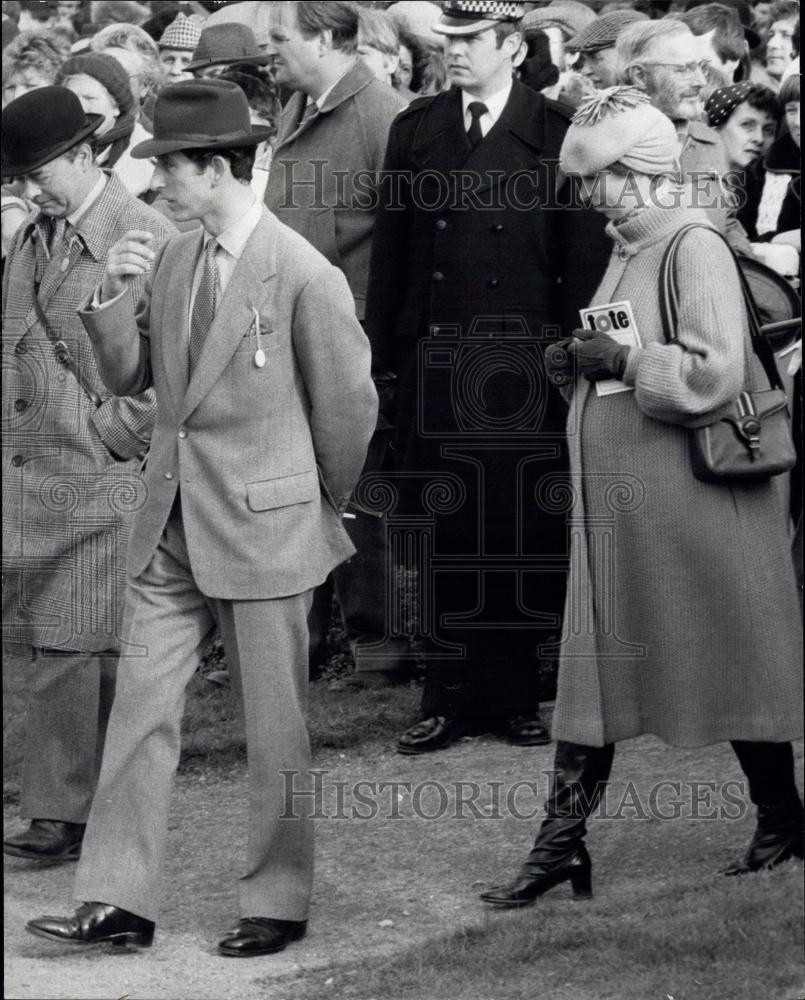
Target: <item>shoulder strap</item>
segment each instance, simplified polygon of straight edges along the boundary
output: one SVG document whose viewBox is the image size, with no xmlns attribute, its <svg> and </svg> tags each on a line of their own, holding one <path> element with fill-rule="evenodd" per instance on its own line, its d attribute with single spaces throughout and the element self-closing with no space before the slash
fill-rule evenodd
<svg viewBox="0 0 805 1000">
<path fill-rule="evenodd" d="M 66 343 L 58 337 L 51 328 L 36 294 L 33 294 L 33 305 L 40 323 L 53 347 L 57 362 L 70 371 L 85 394 L 96 408 L 100 407 L 102 400 L 100 396 L 95 390 L 82 372 L 72 356 Z"/>
<path fill-rule="evenodd" d="M 660 268 L 659 283 L 659 304 L 664 337 L 667 343 L 677 342 L 678 312 L 679 314 L 677 279 L 675 268 L 677 254 L 680 243 L 686 233 L 695 228 L 702 228 L 714 233 L 721 238 L 733 259 L 741 287 L 748 323 L 752 348 L 763 366 L 772 388 L 783 388 L 771 347 L 761 329 L 757 306 L 750 288 L 735 253 L 721 233 L 701 223 L 691 223 L 682 227 L 675 233 L 664 254 Z"/>
</svg>

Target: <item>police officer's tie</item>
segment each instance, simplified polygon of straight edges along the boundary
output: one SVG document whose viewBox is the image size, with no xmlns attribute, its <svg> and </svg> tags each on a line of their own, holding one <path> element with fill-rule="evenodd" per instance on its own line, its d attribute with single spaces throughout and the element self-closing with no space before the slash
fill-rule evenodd
<svg viewBox="0 0 805 1000">
<path fill-rule="evenodd" d="M 467 132 L 468 138 L 471 146 L 474 150 L 481 141 L 483 137 L 480 122 L 480 117 L 487 113 L 488 109 L 484 103 L 480 102 L 471 102 L 468 106 L 468 110 L 472 118 L 470 126 Z"/>
<path fill-rule="evenodd" d="M 217 271 L 215 256 L 219 245 L 214 238 L 209 238 L 205 247 L 201 278 L 192 310 L 189 346 L 189 370 L 191 377 L 203 349 L 209 329 L 215 316 L 216 304 Z"/>
</svg>

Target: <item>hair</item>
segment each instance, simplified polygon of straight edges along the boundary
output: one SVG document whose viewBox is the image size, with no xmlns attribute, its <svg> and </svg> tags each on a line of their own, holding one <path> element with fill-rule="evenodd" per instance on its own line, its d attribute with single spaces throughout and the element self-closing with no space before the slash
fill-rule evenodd
<svg viewBox="0 0 805 1000">
<path fill-rule="evenodd" d="M 38 0 L 20 0 L 19 5 L 20 11 L 24 10 L 31 18 L 41 22 L 45 22 L 57 12 L 56 0 L 47 0 L 43 3 Z"/>
<path fill-rule="evenodd" d="M 697 7 L 681 15 L 680 20 L 688 26 L 695 36 L 703 35 L 715 29 L 713 40 L 713 46 L 719 58 L 724 62 L 742 59 L 747 49 L 743 26 L 736 11 L 718 2 Z"/>
<path fill-rule="evenodd" d="M 394 56 L 399 54 L 400 44 L 400 35 L 395 22 L 383 11 L 361 7 L 358 12 L 358 38 L 360 42 L 375 50 Z"/>
<path fill-rule="evenodd" d="M 503 21 L 497 22 L 494 26 L 494 30 L 496 41 L 496 47 L 500 49 L 505 39 L 513 34 L 518 33 L 521 35 L 521 40 L 525 38 L 522 19 L 515 21 Z"/>
<path fill-rule="evenodd" d="M 90 9 L 90 20 L 94 23 L 105 24 L 106 22 L 140 24 L 150 16 L 149 8 L 135 0 L 91 0 Z"/>
<path fill-rule="evenodd" d="M 260 68 L 250 64 L 234 64 L 225 68 L 218 78 L 232 82 L 239 86 L 244 93 L 251 108 L 269 123 L 275 134 L 281 108 L 279 89 L 271 74 Z"/>
<path fill-rule="evenodd" d="M 399 30 L 399 45 L 406 48 L 411 53 L 412 61 L 412 75 L 409 89 L 416 93 L 420 91 L 423 83 L 423 76 L 428 60 L 428 53 L 425 45 L 419 37 L 404 29 Z"/>
<path fill-rule="evenodd" d="M 616 43 L 617 61 L 617 78 L 622 83 L 631 84 L 630 71 L 632 67 L 642 62 L 656 41 L 682 32 L 689 33 L 690 29 L 679 20 L 664 19 L 656 21 L 652 20 L 638 21 L 628 25 L 619 35 Z"/>
<path fill-rule="evenodd" d="M 302 35 L 306 38 L 312 38 L 326 31 L 331 32 L 333 49 L 349 54 L 356 53 L 359 20 L 357 8 L 351 3 L 340 0 L 294 0 L 293 5 L 296 12 L 297 24 Z"/>
<path fill-rule="evenodd" d="M 214 157 L 219 156 L 229 161 L 232 176 L 236 180 L 250 182 L 252 178 L 252 171 L 255 159 L 256 146 L 249 146 L 214 149 L 201 148 L 197 149 L 187 149 L 181 151 L 189 160 L 195 164 L 200 173 L 207 167 Z"/>
<path fill-rule="evenodd" d="M 447 68 L 443 52 L 440 48 L 428 46 L 426 50 L 426 59 L 422 74 L 421 91 L 422 95 L 430 95 L 439 93 L 445 90 L 448 80 Z"/>
<path fill-rule="evenodd" d="M 796 19 L 798 20 L 800 15 L 800 5 L 798 0 L 777 0 L 772 5 L 769 12 L 768 23 L 770 27 L 774 22 Z"/>
<path fill-rule="evenodd" d="M 2 77 L 4 85 L 14 73 L 31 69 L 36 71 L 51 83 L 54 83 L 60 69 L 68 54 L 67 48 L 61 49 L 50 37 L 38 32 L 21 32 L 6 48 L 3 53 L 3 66 Z"/>
<path fill-rule="evenodd" d="M 781 109 L 784 110 L 786 103 L 800 102 L 800 77 L 798 73 L 793 73 L 783 81 L 777 96 L 777 100 Z"/>
<path fill-rule="evenodd" d="M 120 23 L 107 25 L 93 36 L 90 43 L 90 50 L 97 52 L 104 52 L 111 48 L 120 48 L 128 50 L 140 56 L 143 64 L 143 77 L 151 91 L 158 89 L 162 76 L 162 71 L 157 44 L 143 29 L 134 24 Z"/>
<path fill-rule="evenodd" d="M 765 112 L 778 122 L 781 116 L 781 110 L 778 97 L 771 88 L 760 84 L 753 84 L 748 92 L 744 102 L 749 104 L 752 108 L 761 112 Z"/>
</svg>

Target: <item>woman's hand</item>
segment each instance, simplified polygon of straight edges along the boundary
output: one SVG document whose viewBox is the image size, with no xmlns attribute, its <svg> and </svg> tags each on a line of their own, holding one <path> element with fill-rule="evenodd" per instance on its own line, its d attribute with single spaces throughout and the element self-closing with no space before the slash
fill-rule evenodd
<svg viewBox="0 0 805 1000">
<path fill-rule="evenodd" d="M 606 333 L 584 329 L 577 329 L 573 331 L 573 339 L 568 350 L 577 360 L 579 371 L 591 382 L 609 378 L 622 379 L 628 359 L 629 347 L 619 343 Z"/>
</svg>

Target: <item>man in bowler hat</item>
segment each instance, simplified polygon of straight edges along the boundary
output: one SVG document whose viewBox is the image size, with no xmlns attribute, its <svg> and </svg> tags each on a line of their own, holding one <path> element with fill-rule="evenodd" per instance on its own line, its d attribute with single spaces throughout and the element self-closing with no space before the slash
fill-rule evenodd
<svg viewBox="0 0 805 1000">
<path fill-rule="evenodd" d="M 220 626 L 232 681 L 243 700 L 248 751 L 250 803 L 247 863 L 239 884 L 240 919 L 218 945 L 225 956 L 245 957 L 276 952 L 305 934 L 313 871 L 313 819 L 295 812 L 281 773 L 305 774 L 311 761 L 304 715 L 307 680 L 307 624 L 312 589 L 353 550 L 339 517 L 362 465 L 376 417 L 376 396 L 370 374 L 369 348 L 342 273 L 258 203 L 249 184 L 255 149 L 268 130 L 251 127 L 246 97 L 232 82 L 211 79 L 176 83 L 162 91 L 155 106 L 154 139 L 135 147 L 134 156 L 155 157 L 154 185 L 179 219 L 198 219 L 204 228 L 179 235 L 155 253 L 149 232 L 131 231 L 112 249 L 102 284 L 81 311 L 104 381 L 121 397 L 155 386 L 159 412 L 145 473 L 147 498 L 136 515 L 130 544 L 124 637 L 131 652 L 122 660 L 101 775 L 76 881 L 75 897 L 86 901 L 70 918 L 43 917 L 29 922 L 29 931 L 52 940 L 87 945 L 103 942 L 149 946 L 153 939 L 167 834 L 170 786 L 178 760 L 184 692 L 214 625 Z M 136 316 L 126 291 L 130 280 L 151 271 Z"/>
<path fill-rule="evenodd" d="M 154 249 L 159 250 L 174 230 L 159 214 L 133 197 L 116 176 L 103 173 L 95 163 L 91 143 L 103 116 L 84 113 L 76 95 L 61 87 L 42 87 L 20 97 L 5 107 L 2 124 L 2 175 L 18 178 L 35 210 L 15 236 L 6 262 L 3 286 L 3 648 L 25 664 L 29 701 L 25 722 L 20 811 L 30 825 L 3 841 L 6 855 L 41 861 L 66 861 L 78 858 L 98 774 L 120 643 L 125 583 L 125 552 L 133 511 L 143 498 L 138 468 L 151 436 L 156 410 L 153 390 L 123 400 L 113 396 L 101 381 L 90 342 L 75 312 L 101 279 L 110 249 L 129 229 L 150 230 Z M 128 305 L 133 308 L 145 285 L 142 276 L 128 286 Z"/>
<path fill-rule="evenodd" d="M 577 310 L 588 302 L 608 255 L 601 222 L 577 206 L 561 210 L 555 164 L 568 121 L 562 109 L 513 78 L 514 62 L 521 48 L 523 3 L 447 2 L 435 30 L 444 35 L 451 90 L 413 102 L 391 126 L 371 257 L 366 318 L 375 364 L 396 374 L 395 479 L 399 512 L 433 533 L 421 543 L 429 561 L 418 565 L 427 665 L 420 721 L 399 738 L 397 750 L 408 755 L 440 750 L 468 731 L 498 727 L 513 745 L 537 745 L 550 741 L 539 714 L 539 646 L 560 633 L 567 552 L 565 521 L 539 485 L 566 476 L 563 404 L 544 378 L 543 352 L 565 324 L 577 325 Z"/>
</svg>

